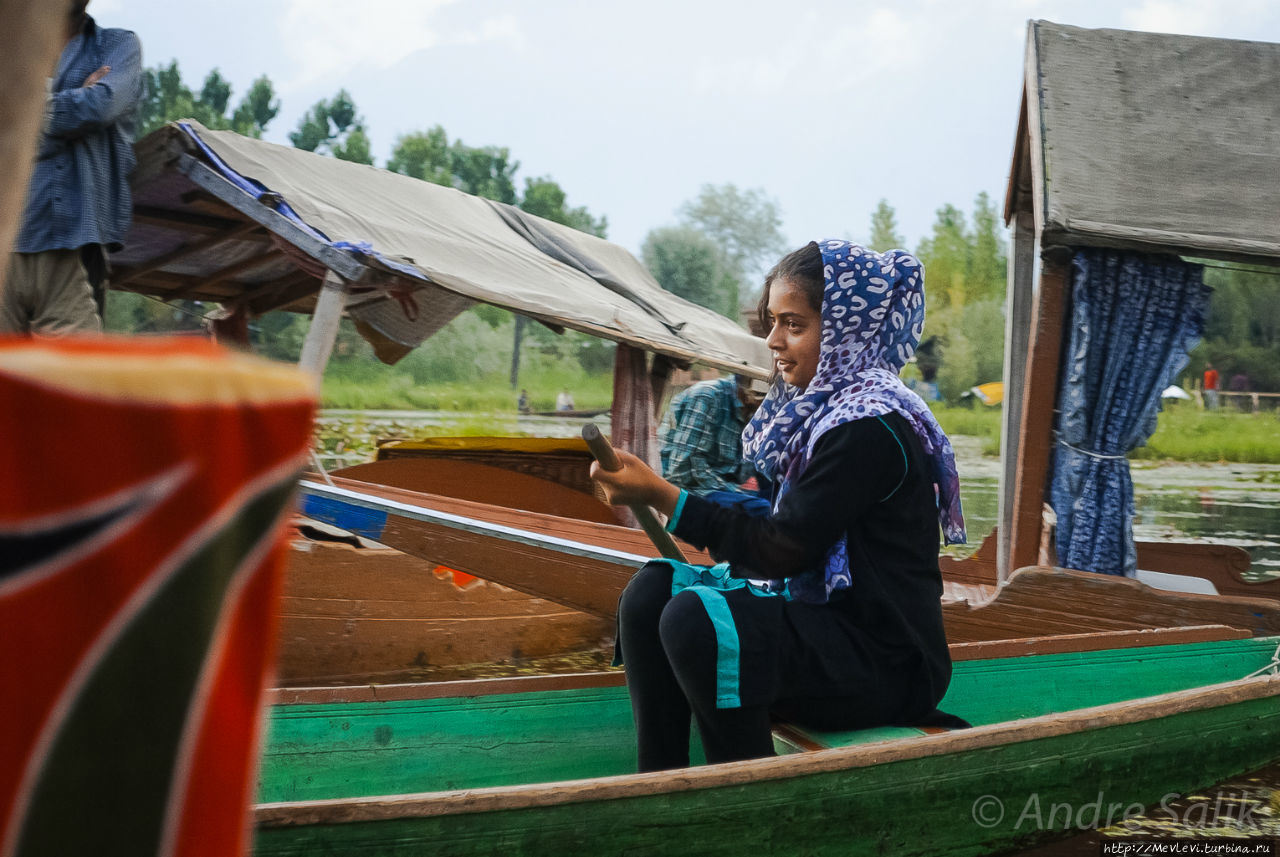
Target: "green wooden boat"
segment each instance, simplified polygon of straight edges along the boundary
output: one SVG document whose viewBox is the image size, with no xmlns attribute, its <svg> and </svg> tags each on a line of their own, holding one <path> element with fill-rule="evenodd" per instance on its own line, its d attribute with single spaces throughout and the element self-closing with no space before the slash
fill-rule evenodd
<svg viewBox="0 0 1280 857">
<path fill-rule="evenodd" d="M 975 728 L 935 734 L 899 727 L 843 733 L 816 733 L 785 726 L 774 735 L 782 755 L 775 758 L 649 774 L 632 774 L 634 738 L 626 693 L 618 673 L 420 685 L 279 692 L 271 713 L 256 818 L 257 855 L 439 855 L 714 854 L 895 855 L 990 854 L 1075 830 L 1075 824 L 1118 821 L 1133 804 L 1153 805 L 1280 759 L 1280 638 L 1273 637 L 960 661 L 943 708 L 973 722 Z"/>
</svg>

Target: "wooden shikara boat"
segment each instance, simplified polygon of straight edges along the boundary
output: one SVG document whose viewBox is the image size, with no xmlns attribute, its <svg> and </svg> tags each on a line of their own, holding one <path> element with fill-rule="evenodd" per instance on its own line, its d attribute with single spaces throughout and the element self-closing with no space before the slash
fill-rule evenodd
<svg viewBox="0 0 1280 857">
<path fill-rule="evenodd" d="M 335 478 L 333 486 L 305 479 L 301 486 L 304 513 L 401 550 L 600 617 L 613 618 L 619 594 L 632 573 L 654 552 L 641 530 L 564 518 Z M 1033 567 L 1022 570 L 990 597 L 968 600 L 973 587 L 966 583 L 953 584 L 953 596 L 944 598 L 944 617 L 951 642 L 1017 638 L 1037 635 L 1222 623 L 1261 635 L 1280 633 L 1280 602 L 1273 599 L 1163 592 L 1133 580 L 1058 569 Z M 692 561 L 711 562 L 710 558 L 685 546 Z"/>
<path fill-rule="evenodd" d="M 630 709 L 617 673 L 423 685 L 276 692 L 262 769 L 255 850 L 258 855 L 545 854 L 740 854 L 745 843 L 777 854 L 975 855 L 1022 846 L 1062 832 L 1062 820 L 1046 822 L 1050 807 L 1069 806 L 1073 825 L 1116 823 L 1133 804 L 1152 805 L 1280 759 L 1280 677 L 1275 676 L 1278 638 L 1258 638 L 959 661 L 943 707 L 973 722 L 974 728 L 939 734 L 903 727 L 821 734 L 785 724 L 774 734 L 780 757 L 636 775 Z"/>
</svg>

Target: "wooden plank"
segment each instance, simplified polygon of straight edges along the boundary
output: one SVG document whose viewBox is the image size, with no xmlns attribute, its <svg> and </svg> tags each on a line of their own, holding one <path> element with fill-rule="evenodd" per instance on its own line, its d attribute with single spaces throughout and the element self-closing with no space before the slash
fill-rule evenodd
<svg viewBox="0 0 1280 857">
<path fill-rule="evenodd" d="M 254 303 L 260 301 L 263 297 L 273 299 L 278 295 L 285 293 L 305 283 L 313 290 L 318 291 L 319 285 L 314 275 L 301 269 L 296 269 L 276 279 L 251 288 L 243 292 L 236 299 L 252 309 Z M 264 314 L 258 311 L 258 315 Z M 297 298 L 293 297 L 291 301 Z"/>
<path fill-rule="evenodd" d="M 424 683 L 374 684 L 362 686 L 298 688 L 279 688 L 269 692 L 269 705 L 349 703 L 452 698 L 470 698 L 500 695 L 594 688 L 619 687 L 625 685 L 625 672 L 619 671 L 531 676 Z"/>
<path fill-rule="evenodd" d="M 178 166 L 195 184 L 279 236 L 349 282 L 362 281 L 371 270 L 351 253 L 334 249 L 330 244 L 283 215 L 245 193 L 204 163 L 189 155 L 182 155 L 178 160 Z"/>
<path fill-rule="evenodd" d="M 1042 530 L 1042 512 L 1053 448 L 1053 435 L 1059 368 L 1064 327 L 1067 322 L 1066 308 L 1069 278 L 1069 255 L 1064 249 L 1046 253 L 1043 259 L 1038 298 L 1034 308 L 1028 361 L 1024 375 L 1025 396 L 1020 413 L 1020 436 L 1014 480 L 1013 503 L 1010 526 L 1009 568 L 1020 568 L 1037 564 Z"/>
<path fill-rule="evenodd" d="M 611 644 L 616 623 L 480 580 L 460 589 L 448 573 L 436 574 L 436 565 L 393 550 L 297 539 L 288 554 L 280 606 L 280 650 L 276 674 L 281 685 L 353 684 L 420 681 L 458 674 L 461 666 L 495 662 L 508 663 L 581 652 L 602 652 Z"/>
<path fill-rule="evenodd" d="M 974 605 L 962 603 L 943 604 L 944 622 L 949 642 L 964 642 L 1098 631 L 1207 625 L 1224 625 L 1246 629 L 1254 635 L 1280 634 L 1280 603 L 1271 599 L 1187 594 L 1157 590 L 1134 580 L 1079 571 L 1032 567 L 1019 570 L 989 603 Z"/>
<path fill-rule="evenodd" d="M 160 270 L 173 263 L 216 246 L 224 242 L 244 237 L 263 229 L 259 224 L 248 222 L 227 230 L 199 239 L 153 259 L 140 266 L 132 268 L 122 276 L 115 277 L 115 286 L 122 286 L 143 275 Z"/>
<path fill-rule="evenodd" d="M 187 233 L 206 234 L 224 232 L 239 225 L 241 220 L 210 216 L 183 210 L 176 210 L 144 205 L 136 205 L 132 213 L 132 220 L 136 223 L 141 223 Z"/>
<path fill-rule="evenodd" d="M 1001 470 L 999 475 L 997 530 L 1000 535 L 995 558 L 998 580 L 1004 581 L 1015 566 L 1010 564 L 1011 539 L 1007 536 L 1013 529 L 1018 460 L 1021 447 L 1021 421 L 1026 390 L 1026 376 L 1034 300 L 1034 275 L 1035 243 L 1034 220 L 1029 210 L 1015 212 L 1012 224 L 1007 286 L 1003 376 L 1005 393 L 1001 419 Z"/>
<path fill-rule="evenodd" d="M 292 280 L 293 274 L 287 284 L 283 284 L 279 291 L 256 297 L 250 300 L 250 310 L 256 315 L 260 316 L 270 311 L 290 309 L 309 298 L 316 298 L 321 288 L 321 282 L 314 276 L 304 271 L 298 271 L 302 275 Z M 282 283 L 280 279 L 275 283 Z"/>
<path fill-rule="evenodd" d="M 346 285 L 340 277 L 332 271 L 327 271 L 301 352 L 299 367 L 311 373 L 318 378 L 322 377 L 335 342 L 347 295 Z"/>
<path fill-rule="evenodd" d="M 949 645 L 952 660 L 957 661 L 1117 649 L 1176 644 L 1242 639 L 1252 636 L 1248 630 L 1222 625 L 1203 625 L 1172 628 L 1156 628 L 1136 630 L 1109 631 L 963 643 L 953 643 Z"/>
<path fill-rule="evenodd" d="M 1200 578 L 1211 582 L 1221 595 L 1280 600 L 1280 580 L 1251 580 L 1244 577 L 1251 565 L 1250 555 L 1244 549 L 1230 545 L 1169 542 L 1140 542 L 1136 543 L 1139 569 Z M 945 581 L 972 586 L 993 586 L 997 584 L 996 558 L 997 530 L 985 537 L 977 551 L 963 560 L 941 555 L 938 561 Z"/>
<path fill-rule="evenodd" d="M 283 252 L 272 247 L 259 254 L 244 259 L 220 269 L 207 277 L 198 278 L 198 284 L 192 284 L 176 290 L 168 296 L 167 300 L 187 299 L 191 294 L 208 291 L 240 274 L 257 269 L 274 262 L 283 257 Z"/>
</svg>

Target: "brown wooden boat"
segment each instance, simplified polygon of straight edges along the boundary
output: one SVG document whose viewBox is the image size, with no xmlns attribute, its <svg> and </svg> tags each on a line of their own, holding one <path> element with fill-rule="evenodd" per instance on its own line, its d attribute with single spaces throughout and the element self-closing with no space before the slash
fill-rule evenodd
<svg viewBox="0 0 1280 857">
<path fill-rule="evenodd" d="M 613 622 L 355 537 L 335 541 L 306 525 L 291 542 L 281 606 L 281 643 L 278 670 L 278 686 L 315 686 L 358 683 L 454 680 L 481 676 L 514 675 L 529 671 L 578 671 L 607 662 L 603 654 L 613 637 Z"/>
<path fill-rule="evenodd" d="M 434 666 L 461 664 L 459 652 L 472 651 L 471 661 L 517 661 L 530 655 L 581 651 L 590 634 L 610 635 L 617 597 L 633 570 L 655 551 L 643 531 L 615 524 L 613 511 L 594 494 L 587 472 L 591 456 L 581 439 L 515 438 L 435 438 L 380 443 L 377 460 L 333 473 L 335 487 L 529 533 L 620 552 L 627 557 L 566 555 L 562 546 L 505 543 L 478 529 L 465 533 L 392 516 L 380 530 L 380 518 L 353 523 L 351 505 L 326 519 L 403 550 L 393 564 L 373 551 L 331 552 L 341 558 L 342 573 L 312 572 L 317 556 L 299 555 L 288 577 L 294 590 L 323 588 L 326 594 L 292 601 L 284 622 L 297 633 L 286 636 L 284 679 L 289 684 L 326 684 L 362 675 L 374 681 L 422 674 L 423 661 Z M 1269 634 L 1273 626 L 1275 605 L 1260 606 L 1237 599 L 1280 598 L 1280 582 L 1250 583 L 1242 576 L 1250 564 L 1247 552 L 1227 546 L 1139 543 L 1140 564 L 1206 579 L 1229 599 L 1161 592 L 1138 583 L 1051 568 L 1028 569 L 1016 575 L 998 595 L 994 533 L 964 561 L 942 556 L 945 613 L 950 639 L 960 642 L 1217 623 Z M 513 599 L 528 599 L 525 609 L 504 626 L 492 615 L 487 634 L 469 623 L 446 624 L 452 600 L 435 605 L 431 592 L 447 586 L 427 573 L 439 565 L 505 585 L 502 611 L 513 610 Z M 549 617 L 536 650 L 529 647 L 539 616 Z M 409 592 L 421 580 L 421 597 L 384 597 L 385 591 Z M 378 621 L 362 614 L 367 603 L 389 612 Z M 713 561 L 684 543 L 681 547 L 693 561 Z M 455 594 L 454 598 L 491 598 L 489 590 Z"/>
<path fill-rule="evenodd" d="M 305 480 L 302 485 L 306 513 L 408 553 L 608 619 L 614 618 L 618 596 L 635 568 L 654 552 L 642 532 L 627 527 L 565 518 L 335 477 L 332 485 Z M 1205 595 L 1158 590 L 1134 580 L 1055 568 L 1027 567 L 988 595 L 977 570 L 968 582 L 947 583 L 952 591 L 944 596 L 944 616 L 952 642 L 1010 639 L 1044 635 L 1218 624 L 1245 629 L 1252 634 L 1280 633 L 1280 599 L 1234 595 Z M 1275 593 L 1276 583 L 1254 584 L 1258 591 Z M 694 562 L 710 560 L 684 545 Z M 983 597 L 967 597 L 977 585 Z"/>
</svg>

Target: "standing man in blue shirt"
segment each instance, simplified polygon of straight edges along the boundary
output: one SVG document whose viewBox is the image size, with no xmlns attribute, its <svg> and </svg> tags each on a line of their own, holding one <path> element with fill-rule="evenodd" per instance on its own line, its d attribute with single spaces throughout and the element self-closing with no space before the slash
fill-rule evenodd
<svg viewBox="0 0 1280 857">
<path fill-rule="evenodd" d="M 51 83 L 44 126 L 15 249 L 9 260 L 5 287 L 0 298 L 0 333 L 34 333 L 48 336 L 102 331 L 101 302 L 106 283 L 106 251 L 119 248 L 129 226 L 131 206 L 128 178 L 135 162 L 132 146 L 142 88 L 141 47 L 133 31 L 100 28 L 86 11 L 89 0 L 76 0 L 68 19 L 67 40 Z"/>
</svg>

